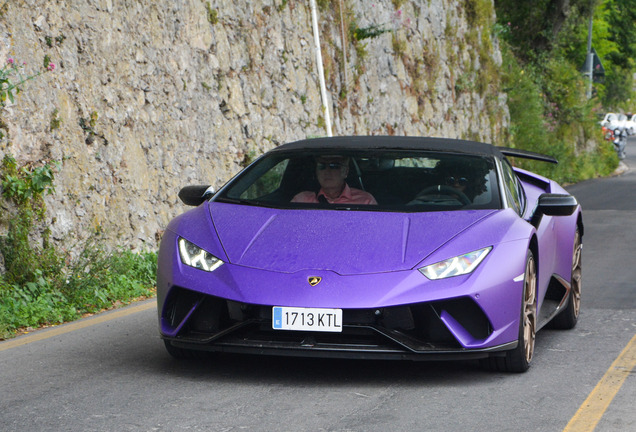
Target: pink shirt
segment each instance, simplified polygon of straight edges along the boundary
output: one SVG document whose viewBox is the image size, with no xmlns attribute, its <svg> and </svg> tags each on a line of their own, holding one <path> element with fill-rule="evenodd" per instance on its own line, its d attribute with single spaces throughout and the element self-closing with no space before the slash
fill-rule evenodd
<svg viewBox="0 0 636 432">
<path fill-rule="evenodd" d="M 301 192 L 292 198 L 292 202 L 311 203 L 319 203 L 318 196 L 323 195 L 329 203 L 340 204 L 338 203 L 358 204 L 377 205 L 377 202 L 371 194 L 360 189 L 352 188 L 345 184 L 345 186 L 340 196 L 333 201 L 326 197 L 322 189 L 317 193 L 309 191 Z"/>
</svg>

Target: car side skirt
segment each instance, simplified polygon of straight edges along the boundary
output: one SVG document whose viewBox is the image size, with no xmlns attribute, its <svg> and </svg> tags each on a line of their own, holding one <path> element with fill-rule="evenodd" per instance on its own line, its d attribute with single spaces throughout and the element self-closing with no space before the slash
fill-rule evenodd
<svg viewBox="0 0 636 432">
<path fill-rule="evenodd" d="M 542 304 L 538 319 L 537 331 L 546 325 L 561 312 L 563 311 L 568 304 L 570 298 L 571 284 L 558 275 L 554 274 L 551 279 L 546 295 Z"/>
</svg>

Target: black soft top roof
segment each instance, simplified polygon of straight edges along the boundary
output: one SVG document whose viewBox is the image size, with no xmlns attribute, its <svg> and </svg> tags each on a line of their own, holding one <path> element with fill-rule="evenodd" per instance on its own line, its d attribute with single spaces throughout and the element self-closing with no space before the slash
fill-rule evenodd
<svg viewBox="0 0 636 432">
<path fill-rule="evenodd" d="M 457 152 L 481 155 L 502 155 L 494 145 L 477 142 L 457 139 L 420 137 L 391 136 L 342 136 L 338 137 L 320 138 L 307 139 L 281 145 L 271 151 L 324 150 L 359 150 L 363 149 L 372 150 L 424 150 Z"/>
<path fill-rule="evenodd" d="M 484 156 L 495 156 L 501 158 L 505 156 L 517 157 L 557 163 L 556 159 L 549 156 L 522 150 L 495 146 L 491 144 L 467 140 L 431 137 L 385 136 L 341 136 L 335 137 L 306 139 L 278 146 L 272 152 L 296 151 L 345 150 L 415 150 L 443 151 Z"/>
</svg>

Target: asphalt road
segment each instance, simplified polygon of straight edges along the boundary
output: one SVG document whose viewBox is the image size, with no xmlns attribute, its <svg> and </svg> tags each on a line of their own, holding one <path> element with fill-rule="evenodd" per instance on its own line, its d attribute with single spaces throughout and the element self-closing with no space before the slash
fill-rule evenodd
<svg viewBox="0 0 636 432">
<path fill-rule="evenodd" d="M 591 430 L 600 418 L 595 431 L 636 431 L 636 379 L 634 369 L 612 363 L 625 357 L 625 350 L 636 333 L 636 229 L 636 141 L 627 145 L 628 165 L 635 169 L 609 179 L 587 181 L 568 188 L 583 203 L 585 224 L 583 302 L 579 324 L 571 331 L 542 330 L 537 337 L 536 355 L 531 369 L 522 375 L 485 372 L 475 362 L 404 362 L 346 361 L 238 356 L 224 356 L 202 361 L 174 361 L 165 351 L 157 333 L 154 300 L 59 327 L 38 331 L 0 344 L 0 431 L 453 431 L 572 431 Z M 607 387 L 615 393 L 598 393 L 600 384 L 611 372 Z M 588 430 L 570 421 L 583 417 Z M 594 400 L 608 403 L 599 409 Z M 624 380 L 617 383 L 616 372 Z"/>
</svg>

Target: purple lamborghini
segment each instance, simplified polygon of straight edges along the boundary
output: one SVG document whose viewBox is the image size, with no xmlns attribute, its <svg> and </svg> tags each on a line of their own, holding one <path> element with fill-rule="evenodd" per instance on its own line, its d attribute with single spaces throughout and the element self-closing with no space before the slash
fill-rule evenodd
<svg viewBox="0 0 636 432">
<path fill-rule="evenodd" d="M 548 156 L 476 142 L 434 138 L 372 136 L 310 139 L 282 145 L 264 154 L 215 193 L 207 186 L 187 186 L 178 193 L 184 203 L 196 207 L 170 221 L 160 245 L 157 288 L 159 329 L 169 354 L 186 358 L 207 351 L 303 356 L 390 359 L 478 359 L 489 369 L 516 372 L 526 371 L 533 357 L 536 331 L 546 325 L 565 329 L 575 327 L 580 310 L 581 258 L 583 227 L 581 210 L 575 198 L 553 181 L 512 166 L 507 157 L 526 158 L 557 163 Z"/>
</svg>

